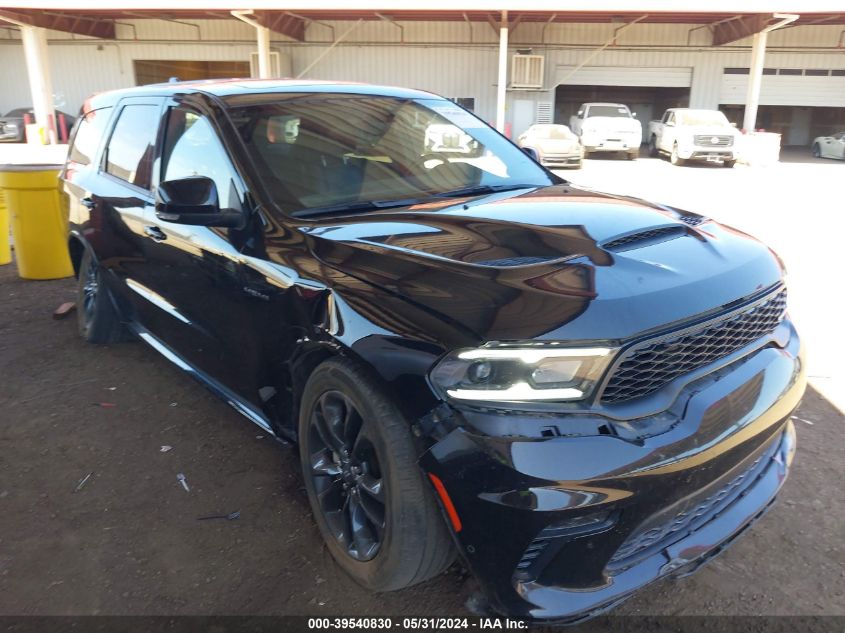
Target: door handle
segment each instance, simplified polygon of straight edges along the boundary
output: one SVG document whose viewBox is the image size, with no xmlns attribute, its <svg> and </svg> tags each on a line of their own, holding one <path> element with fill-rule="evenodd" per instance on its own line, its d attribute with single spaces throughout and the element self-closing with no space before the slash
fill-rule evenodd
<svg viewBox="0 0 845 633">
<path fill-rule="evenodd" d="M 155 226 L 145 226 L 144 229 L 144 233 L 155 241 L 160 242 L 167 240 L 167 236 L 159 227 Z"/>
<path fill-rule="evenodd" d="M 91 198 L 89 197 L 85 197 L 80 200 L 81 204 L 85 207 L 89 209 L 93 209 L 96 205 L 95 201 Z"/>
</svg>

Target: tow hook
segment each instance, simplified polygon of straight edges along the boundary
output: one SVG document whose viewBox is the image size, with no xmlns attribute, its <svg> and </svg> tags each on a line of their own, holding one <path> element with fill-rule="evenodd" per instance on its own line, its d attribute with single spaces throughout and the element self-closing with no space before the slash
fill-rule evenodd
<svg viewBox="0 0 845 633">
<path fill-rule="evenodd" d="M 443 437 L 456 428 L 457 424 L 455 419 L 456 413 L 447 403 L 440 403 L 439 405 L 423 416 L 412 427 L 412 431 L 416 437 L 430 437 L 436 440 L 442 439 Z"/>
</svg>

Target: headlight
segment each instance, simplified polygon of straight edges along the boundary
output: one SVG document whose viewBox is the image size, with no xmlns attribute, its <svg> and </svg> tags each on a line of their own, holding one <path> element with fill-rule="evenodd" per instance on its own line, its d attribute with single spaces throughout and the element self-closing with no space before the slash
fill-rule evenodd
<svg viewBox="0 0 845 633">
<path fill-rule="evenodd" d="M 458 400 L 511 402 L 518 401 L 570 401 L 581 400 L 589 396 L 612 357 L 613 349 L 604 347 L 584 348 L 567 348 L 550 345 L 538 346 L 495 346 L 458 350 L 446 356 L 433 369 L 430 376 L 432 383 L 442 396 Z"/>
</svg>

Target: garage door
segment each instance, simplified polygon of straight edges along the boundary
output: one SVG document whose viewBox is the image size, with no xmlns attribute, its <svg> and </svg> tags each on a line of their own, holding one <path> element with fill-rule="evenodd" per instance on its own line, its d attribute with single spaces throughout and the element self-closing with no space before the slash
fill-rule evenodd
<svg viewBox="0 0 845 633">
<path fill-rule="evenodd" d="M 585 66 L 572 73 L 576 67 L 572 66 L 556 66 L 555 84 L 575 85 L 630 86 L 653 87 L 690 87 L 692 79 L 692 68 L 678 67 L 649 67 Z"/>
<path fill-rule="evenodd" d="M 760 105 L 778 105 L 832 107 L 845 107 L 845 70 L 782 68 L 780 69 L 767 69 L 762 79 L 760 97 Z M 749 75 L 747 68 L 726 68 L 721 83 L 720 104 L 745 104 L 746 94 Z"/>
</svg>

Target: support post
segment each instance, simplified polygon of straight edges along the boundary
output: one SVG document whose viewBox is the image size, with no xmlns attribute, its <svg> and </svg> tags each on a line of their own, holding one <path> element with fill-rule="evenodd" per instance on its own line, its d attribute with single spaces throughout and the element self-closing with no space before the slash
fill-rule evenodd
<svg viewBox="0 0 845 633">
<path fill-rule="evenodd" d="M 751 66 L 750 68 L 743 123 L 743 128 L 750 132 L 756 129 L 756 123 L 764 65 L 765 54 L 768 31 L 763 31 L 753 35 Z"/>
<path fill-rule="evenodd" d="M 56 132 L 54 118 L 55 111 L 52 86 L 49 66 L 46 30 L 43 28 L 24 25 L 20 27 L 25 56 L 26 65 L 36 123 L 45 129 L 48 143 L 52 144 L 56 143 Z"/>
<path fill-rule="evenodd" d="M 272 78 L 270 48 L 270 29 L 264 26 L 256 25 L 258 64 L 259 78 L 265 79 Z"/>
<path fill-rule="evenodd" d="M 501 22 L 499 32 L 498 78 L 497 91 L 496 118 L 496 128 L 499 132 L 504 133 L 505 129 L 506 94 L 507 82 L 507 64 L 508 42 L 508 15 L 506 10 L 501 11 Z"/>
</svg>

